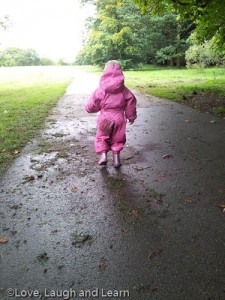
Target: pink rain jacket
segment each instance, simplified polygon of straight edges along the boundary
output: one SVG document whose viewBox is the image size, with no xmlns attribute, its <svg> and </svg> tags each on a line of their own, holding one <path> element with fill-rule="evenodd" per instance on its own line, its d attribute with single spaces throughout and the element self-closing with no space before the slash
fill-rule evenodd
<svg viewBox="0 0 225 300">
<path fill-rule="evenodd" d="M 112 63 L 107 65 L 101 77 L 99 86 L 91 95 L 89 100 L 85 106 L 86 112 L 93 113 L 100 111 L 100 115 L 97 121 L 97 132 L 95 142 L 95 148 L 97 154 L 103 153 L 101 152 L 112 150 L 115 154 L 121 151 L 126 141 L 126 120 L 133 121 L 136 119 L 136 99 L 132 92 L 124 86 L 124 77 L 120 65 Z"/>
</svg>

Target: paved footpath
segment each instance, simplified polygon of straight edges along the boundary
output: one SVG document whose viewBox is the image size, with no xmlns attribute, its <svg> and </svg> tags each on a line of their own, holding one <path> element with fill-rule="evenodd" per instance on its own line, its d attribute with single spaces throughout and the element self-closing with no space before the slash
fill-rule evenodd
<svg viewBox="0 0 225 300">
<path fill-rule="evenodd" d="M 225 300 L 225 214 L 222 207 L 225 203 L 225 120 L 175 103 L 153 97 L 135 93 L 138 99 L 138 118 L 134 124 L 127 126 L 127 144 L 122 153 L 122 166 L 120 170 L 115 170 L 112 165 L 111 156 L 107 168 L 97 166 L 98 157 L 94 153 L 93 146 L 97 114 L 86 114 L 83 107 L 90 93 L 97 84 L 97 78 L 93 75 L 82 73 L 77 75 L 65 94 L 46 120 L 46 128 L 27 145 L 0 182 L 0 299 L 121 299 L 144 300 L 150 299 L 169 300 Z"/>
</svg>

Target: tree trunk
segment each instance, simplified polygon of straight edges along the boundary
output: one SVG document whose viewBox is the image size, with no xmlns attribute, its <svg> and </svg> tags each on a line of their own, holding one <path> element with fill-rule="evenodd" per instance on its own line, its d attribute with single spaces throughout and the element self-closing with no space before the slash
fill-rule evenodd
<svg viewBox="0 0 225 300">
<path fill-rule="evenodd" d="M 178 33 L 177 38 L 177 42 L 178 40 L 177 45 L 176 53 L 177 55 L 176 60 L 176 64 L 177 68 L 180 68 L 181 67 L 181 63 L 180 50 L 181 50 L 180 47 L 180 33 Z"/>
<path fill-rule="evenodd" d="M 177 57 L 177 68 L 180 68 L 181 66 L 181 59 L 179 54 Z"/>
</svg>

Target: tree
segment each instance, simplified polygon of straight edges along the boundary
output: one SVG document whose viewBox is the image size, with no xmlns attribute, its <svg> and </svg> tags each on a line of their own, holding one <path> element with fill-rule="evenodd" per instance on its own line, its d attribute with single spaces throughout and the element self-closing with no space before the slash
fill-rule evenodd
<svg viewBox="0 0 225 300">
<path fill-rule="evenodd" d="M 61 58 L 56 61 L 56 65 L 61 66 L 65 66 L 70 65 L 62 58 Z"/>
<path fill-rule="evenodd" d="M 225 51 L 225 16 L 224 12 L 225 8 L 225 1 L 221 0 L 164 0 L 160 1 L 156 0 L 133 0 L 133 2 L 137 4 L 142 11 L 147 12 L 151 11 L 156 14 L 161 14 L 170 11 L 174 12 L 180 15 L 181 20 L 192 20 L 196 26 L 195 30 L 196 38 L 200 44 L 201 43 L 214 37 L 215 46 L 221 50 Z M 121 0 L 122 2 L 125 0 Z"/>
<path fill-rule="evenodd" d="M 164 65 L 168 65 L 169 62 L 171 67 L 173 64 L 173 58 L 175 58 L 176 54 L 176 48 L 173 46 L 169 46 L 162 48 L 156 52 L 156 61 Z"/>
<path fill-rule="evenodd" d="M 6 16 L 0 17 L 0 29 L 4 29 L 5 30 L 9 28 L 10 24 L 9 18 L 6 14 Z"/>
<path fill-rule="evenodd" d="M 0 66 L 23 66 L 40 65 L 40 59 L 37 54 L 35 50 L 31 49 L 30 49 L 9 48 L 8 48 L 2 52 L 0 56 Z"/>
<path fill-rule="evenodd" d="M 84 47 L 77 58 L 77 62 L 87 63 L 100 64 L 110 59 L 120 59 L 124 60 L 129 59 L 137 61 L 139 60 L 141 54 L 139 50 L 144 46 L 138 42 L 138 28 L 141 26 L 135 18 L 137 16 L 138 10 L 132 3 L 131 1 L 126 1 L 123 5 L 119 5 L 119 1 L 115 0 L 105 0 L 107 1 L 97 0 L 96 3 L 97 17 L 95 21 L 92 20 L 92 26 L 88 36 L 87 41 L 84 45 Z"/>
<path fill-rule="evenodd" d="M 0 30 L 7 30 L 10 26 L 11 25 L 9 19 L 10 18 L 6 15 L 7 16 L 0 17 Z M 0 44 L 1 46 L 1 41 Z"/>
<path fill-rule="evenodd" d="M 218 51 L 217 52 L 213 46 L 214 44 L 214 38 L 200 45 L 196 45 L 195 40 L 195 35 L 192 35 L 190 40 L 191 40 L 193 44 L 192 44 L 186 52 L 185 56 L 188 68 L 201 68 L 218 65 L 221 65 L 225 63 L 225 55 Z"/>
<path fill-rule="evenodd" d="M 54 61 L 50 59 L 45 57 L 41 57 L 40 60 L 40 65 L 45 66 L 49 66 L 54 65 Z"/>
<path fill-rule="evenodd" d="M 184 58 L 185 52 L 188 46 L 187 41 L 190 34 L 191 28 L 186 24 L 181 23 L 177 18 L 175 14 L 170 13 L 163 16 L 151 16 L 150 19 L 151 20 L 150 29 L 148 32 L 148 46 L 151 51 L 151 56 L 149 52 L 150 62 L 163 63 L 169 64 L 171 66 L 175 65 L 180 68 L 181 62 L 184 64 L 184 60 L 181 58 Z M 160 54 L 162 56 L 160 59 Z M 166 59 L 164 58 L 166 54 Z"/>
<path fill-rule="evenodd" d="M 146 14 L 141 14 L 139 9 L 133 4 L 132 0 L 126 0 L 121 4 L 119 0 L 96 0 L 96 6 L 97 16 L 95 20 L 89 19 L 87 26 L 89 33 L 82 49 L 77 58 L 76 62 L 82 64 L 103 64 L 110 59 L 119 59 L 125 67 L 134 65 L 138 63 L 156 62 L 155 57 L 158 50 L 172 45 L 176 50 L 176 55 L 171 60 L 171 64 L 177 58 L 184 54 L 182 46 L 178 52 L 179 45 L 184 44 L 184 40 L 189 36 L 184 30 L 182 25 L 174 14 L 170 13 L 163 16 L 154 16 L 150 13 Z M 186 31 L 187 26 L 184 27 Z"/>
</svg>

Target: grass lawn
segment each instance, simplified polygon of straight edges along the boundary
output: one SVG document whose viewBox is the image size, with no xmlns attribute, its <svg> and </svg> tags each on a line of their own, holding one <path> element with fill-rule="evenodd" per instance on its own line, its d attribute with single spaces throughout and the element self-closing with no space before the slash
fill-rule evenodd
<svg viewBox="0 0 225 300">
<path fill-rule="evenodd" d="M 204 112 L 208 112 L 225 117 L 225 68 L 188 69 L 184 68 L 181 69 L 156 67 L 152 66 L 145 66 L 138 71 L 126 71 L 125 73 L 127 86 L 145 93 L 163 98 L 169 99 L 174 101 L 178 101 Z"/>
<path fill-rule="evenodd" d="M 125 71 L 126 83 L 130 88 L 137 89 L 145 93 L 176 101 L 180 101 L 187 97 L 201 93 L 213 93 L 219 96 L 225 96 L 225 68 L 217 68 L 195 69 L 185 69 L 187 68 L 180 69 L 160 67 L 150 66 L 145 66 L 138 71 Z"/>
<path fill-rule="evenodd" d="M 16 67 L 14 68 L 0 68 L 0 175 L 3 174 L 15 156 L 17 156 L 21 149 L 34 135 L 39 129 L 43 127 L 44 121 L 52 107 L 56 104 L 59 99 L 65 92 L 67 86 L 72 79 L 74 72 L 74 67 Z"/>
<path fill-rule="evenodd" d="M 176 101 L 182 101 L 184 97 L 182 96 L 190 96 L 197 93 L 211 93 L 225 97 L 225 68 L 216 68 L 194 69 L 189 69 L 183 68 L 179 69 L 167 67 L 162 67 L 150 65 L 144 65 L 139 70 L 129 71 L 124 71 L 126 86 L 135 90 L 135 89 L 148 94 Z M 101 68 L 90 66 L 83 66 L 84 70 L 95 73 L 100 76 L 103 73 Z"/>
<path fill-rule="evenodd" d="M 144 65 L 139 70 L 131 71 L 124 71 L 125 77 L 125 82 L 126 86 L 134 90 L 138 90 L 144 93 L 175 101 L 181 102 L 203 111 L 211 112 L 218 115 L 225 116 L 225 68 L 188 69 L 184 68 L 179 69 L 167 67 L 163 67 L 148 65 Z M 94 72 L 98 75 L 102 74 L 102 69 L 95 67 L 91 67 L 89 71 Z"/>
</svg>

